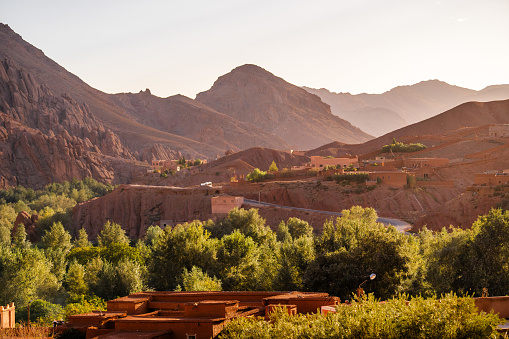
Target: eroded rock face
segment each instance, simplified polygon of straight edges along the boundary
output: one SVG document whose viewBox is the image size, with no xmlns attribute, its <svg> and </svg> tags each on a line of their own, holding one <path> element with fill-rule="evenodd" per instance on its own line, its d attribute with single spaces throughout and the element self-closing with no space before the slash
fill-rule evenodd
<svg viewBox="0 0 509 339">
<path fill-rule="evenodd" d="M 147 228 L 151 225 L 160 225 L 161 220 L 169 220 L 173 223 L 182 223 L 194 220 L 206 220 L 212 217 L 211 212 L 211 195 L 217 190 L 212 188 L 184 189 L 166 187 L 127 185 L 122 185 L 109 194 L 77 205 L 73 211 L 73 222 L 76 232 L 81 228 L 85 229 L 91 239 L 95 239 L 107 221 L 112 221 L 121 225 L 131 239 L 138 239 L 144 236 Z"/>
<path fill-rule="evenodd" d="M 122 145 L 117 135 L 103 126 L 92 114 L 87 105 L 80 105 L 67 93 L 59 97 L 53 96 L 49 89 L 36 83 L 32 76 L 16 66 L 15 62 L 3 59 L 0 63 L 0 162 L 0 188 L 18 185 L 40 188 L 49 183 L 78 178 L 92 177 L 100 181 L 110 183 L 121 183 L 120 178 L 132 177 L 126 173 L 142 172 L 143 165 L 135 162 L 134 157 L 128 149 Z M 119 166 L 119 162 L 123 162 L 124 166 Z"/>
<path fill-rule="evenodd" d="M 27 235 L 27 239 L 33 243 L 37 242 L 39 240 L 39 236 L 35 225 L 39 218 L 39 215 L 35 214 L 31 215 L 25 211 L 20 211 L 13 225 L 13 228 L 10 235 L 14 237 L 17 232 L 18 228 L 20 224 L 24 225 Z"/>
</svg>

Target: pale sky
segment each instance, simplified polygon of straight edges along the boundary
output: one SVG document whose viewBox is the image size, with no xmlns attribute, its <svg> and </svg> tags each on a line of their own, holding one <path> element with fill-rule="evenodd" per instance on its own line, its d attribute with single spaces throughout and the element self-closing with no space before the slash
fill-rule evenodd
<svg viewBox="0 0 509 339">
<path fill-rule="evenodd" d="M 209 89 L 217 78 L 238 66 L 249 63 L 258 65 L 296 85 L 328 89 L 335 92 L 380 93 L 399 85 L 410 85 L 424 80 L 437 79 L 456 85 L 478 90 L 488 85 L 509 83 L 509 0 L 314 0 L 310 1 L 292 0 L 217 0 L 158 1 L 104 0 L 71 1 L 35 0 L 0 0 L 0 22 L 7 24 L 31 44 L 43 50 L 45 54 L 93 87 L 108 93 L 135 92 L 149 88 L 153 94 L 164 97 L 179 93 L 194 98 L 197 93 Z"/>
</svg>

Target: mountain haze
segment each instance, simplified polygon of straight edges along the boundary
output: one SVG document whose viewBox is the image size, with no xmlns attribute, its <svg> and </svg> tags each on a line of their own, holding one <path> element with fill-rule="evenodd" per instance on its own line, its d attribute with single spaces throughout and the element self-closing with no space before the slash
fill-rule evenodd
<svg viewBox="0 0 509 339">
<path fill-rule="evenodd" d="M 402 140 L 405 138 L 414 138 L 418 136 L 445 136 L 466 128 L 479 127 L 488 125 L 503 124 L 509 124 L 509 100 L 500 100 L 502 101 L 482 102 L 467 102 L 428 119 L 396 130 L 362 144 L 347 144 L 335 142 L 328 144 L 307 152 L 306 156 L 319 155 L 328 156 L 326 155 L 341 156 L 348 154 L 355 154 L 360 155 L 369 153 L 381 149 L 382 146 L 391 143 L 393 138 L 397 140 Z"/>
<path fill-rule="evenodd" d="M 364 93 L 356 95 L 348 93 L 336 93 L 323 89 L 315 89 L 304 87 L 309 92 L 320 96 L 322 100 L 330 105 L 333 114 L 350 121 L 354 125 L 374 135 L 379 136 L 409 124 L 421 121 L 441 113 L 463 103 L 471 101 L 491 101 L 509 99 L 509 85 L 499 85 L 489 86 L 482 90 L 478 91 L 451 85 L 439 80 L 430 80 L 407 86 L 399 86 L 381 94 L 368 94 Z"/>
</svg>

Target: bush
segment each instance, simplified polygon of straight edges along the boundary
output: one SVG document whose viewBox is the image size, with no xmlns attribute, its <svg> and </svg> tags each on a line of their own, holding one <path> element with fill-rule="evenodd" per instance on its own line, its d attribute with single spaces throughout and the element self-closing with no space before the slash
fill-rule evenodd
<svg viewBox="0 0 509 339">
<path fill-rule="evenodd" d="M 438 301 L 436 298 L 424 299 L 420 297 L 412 298 L 408 303 L 404 295 L 381 304 L 371 296 L 362 300 L 355 301 L 349 306 L 345 305 L 337 306 L 337 313 L 329 313 L 325 316 L 318 314 L 292 316 L 281 310 L 272 314 L 268 323 L 262 319 L 240 318 L 229 323 L 220 335 L 220 339 L 233 338 L 362 338 L 498 338 L 496 327 L 500 322 L 499 316 L 493 314 L 477 313 L 473 299 L 466 297 L 459 297 L 452 295 L 448 295 Z"/>
<path fill-rule="evenodd" d="M 258 182 L 262 181 L 266 178 L 267 174 L 268 173 L 257 168 L 255 168 L 252 172 L 247 175 L 246 178 L 249 181 Z"/>
<path fill-rule="evenodd" d="M 55 304 L 39 299 L 33 301 L 30 305 L 30 321 L 45 324 L 50 324 L 56 319 L 60 319 L 63 315 L 63 309 L 61 305 Z M 26 322 L 28 319 L 28 305 L 22 306 L 16 306 L 15 312 L 16 322 Z"/>
<path fill-rule="evenodd" d="M 393 138 L 393 142 L 391 144 L 383 146 L 381 150 L 382 153 L 396 152 L 405 153 L 409 153 L 414 152 L 425 149 L 428 147 L 420 143 L 403 144 L 402 142 L 396 142 Z"/>
<path fill-rule="evenodd" d="M 364 183 L 369 179 L 369 175 L 365 173 L 353 173 L 349 174 L 338 174 L 333 176 L 334 180 L 339 184 L 341 182 L 345 182 L 352 183 L 350 182 L 360 183 Z"/>
</svg>

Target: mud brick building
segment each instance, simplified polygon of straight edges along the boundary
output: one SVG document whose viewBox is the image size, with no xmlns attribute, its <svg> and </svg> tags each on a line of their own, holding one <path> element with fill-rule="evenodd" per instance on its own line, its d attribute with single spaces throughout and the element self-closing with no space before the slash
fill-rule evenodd
<svg viewBox="0 0 509 339">
<path fill-rule="evenodd" d="M 155 338 L 192 339 L 215 338 L 229 321 L 241 317 L 249 317 L 258 316 L 265 317 L 279 305 L 291 314 L 318 312 L 322 306 L 334 306 L 339 304 L 339 298 L 330 296 L 326 293 L 300 292 L 141 292 L 109 301 L 105 312 L 96 311 L 84 314 L 70 316 L 67 323 L 59 328 L 59 332 L 69 328 L 74 328 L 85 332 L 87 338 L 137 338 L 142 339 Z"/>
</svg>

